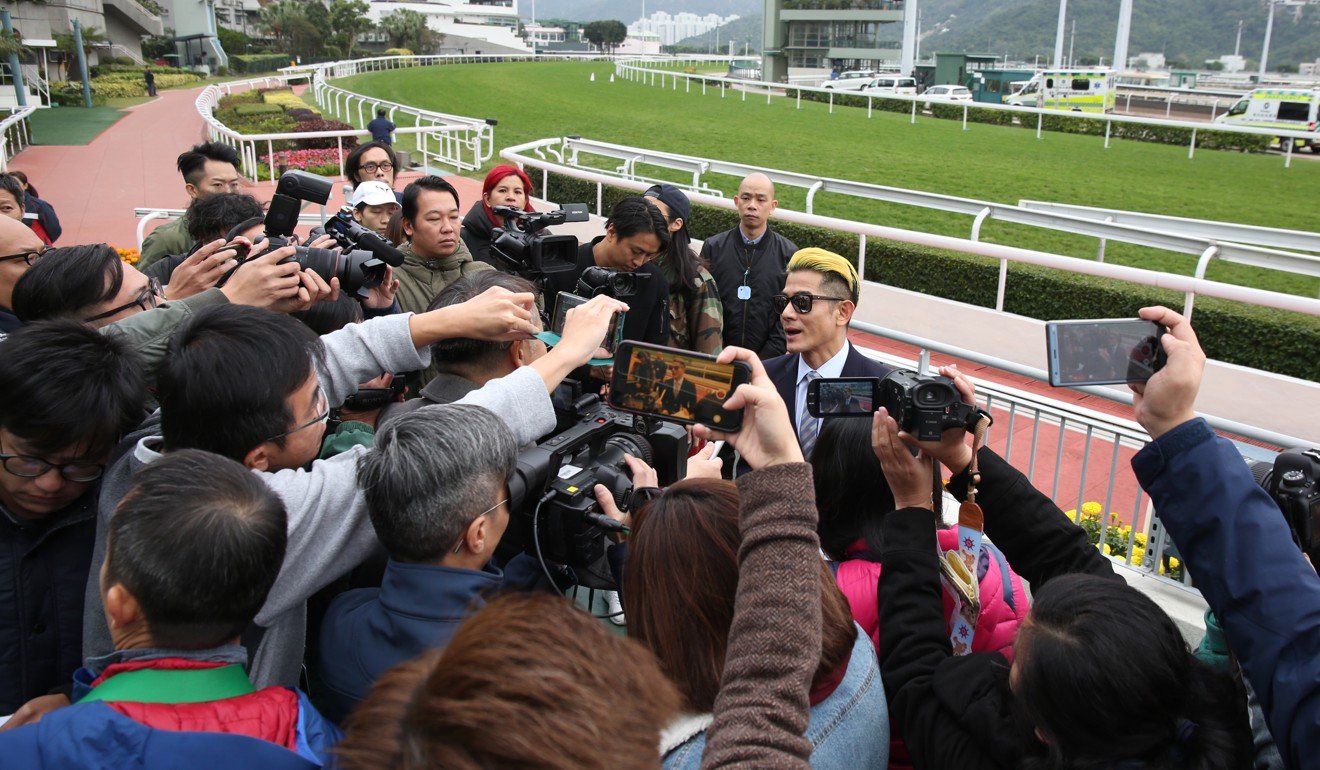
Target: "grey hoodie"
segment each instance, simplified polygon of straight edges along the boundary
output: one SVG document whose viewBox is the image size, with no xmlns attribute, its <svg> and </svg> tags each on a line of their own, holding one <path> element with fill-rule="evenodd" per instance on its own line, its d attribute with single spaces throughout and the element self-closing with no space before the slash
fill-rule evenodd
<svg viewBox="0 0 1320 770">
<path fill-rule="evenodd" d="M 308 469 L 257 472 L 284 501 L 288 518 L 288 542 L 283 566 L 255 622 L 265 629 L 248 673 L 255 686 L 297 686 L 305 647 L 307 598 L 361 562 L 378 546 L 356 478 L 356 463 L 367 448 L 356 447 L 328 460 L 318 460 Z M 326 355 L 317 373 L 330 404 L 339 405 L 363 383 L 385 372 L 416 371 L 429 365 L 430 350 L 413 348 L 407 313 L 369 320 L 323 336 Z M 99 657 L 113 651 L 101 600 L 99 573 L 105 554 L 105 534 L 110 517 L 140 468 L 160 456 L 160 411 L 123 441 L 103 476 L 95 544 L 85 599 L 83 649 L 85 658 Z M 535 370 L 525 367 L 469 393 L 458 402 L 486 407 L 506 421 L 520 446 L 529 443 L 555 428 L 555 415 L 543 381 Z"/>
</svg>

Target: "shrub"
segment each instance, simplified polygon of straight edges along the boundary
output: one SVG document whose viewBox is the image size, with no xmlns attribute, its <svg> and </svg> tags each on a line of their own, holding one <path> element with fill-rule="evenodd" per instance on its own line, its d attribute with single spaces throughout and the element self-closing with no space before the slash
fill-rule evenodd
<svg viewBox="0 0 1320 770">
<path fill-rule="evenodd" d="M 270 72 L 289 65 L 296 58 L 291 55 L 279 53 L 272 54 L 239 54 L 230 56 L 230 66 L 234 73 L 253 73 Z"/>
<path fill-rule="evenodd" d="M 320 120 L 320 115 L 309 108 L 299 108 L 295 107 L 287 110 L 286 114 L 290 117 L 299 122 L 303 122 L 311 120 Z"/>
<path fill-rule="evenodd" d="M 276 105 L 287 111 L 292 108 L 307 110 L 319 113 L 316 109 L 301 98 L 293 94 L 292 90 L 286 89 L 264 91 L 261 95 L 265 105 Z"/>
<path fill-rule="evenodd" d="M 1006 111 L 981 108 L 970 102 L 967 106 L 967 119 L 969 123 L 974 122 L 995 125 L 1013 125 L 1013 113 Z M 960 104 L 940 103 L 931 103 L 931 115 L 936 118 L 961 121 L 963 119 L 964 105 Z"/>
<path fill-rule="evenodd" d="M 255 104 L 240 104 L 234 108 L 235 114 L 239 116 L 247 116 L 273 114 L 284 114 L 284 109 L 278 105 L 259 103 Z"/>
<path fill-rule="evenodd" d="M 1320 318 L 1200 296 L 1196 301 L 1194 319 L 1201 342 L 1209 358 L 1314 381 L 1320 379 L 1320 363 L 1314 352 L 1320 349 Z M 1029 265 L 1009 264 L 1004 311 L 1037 319 L 1136 317 L 1138 308 L 1159 303 L 1181 310 L 1184 296 L 1175 291 Z M 864 278 L 895 287 L 984 307 L 993 307 L 998 285 L 998 261 L 987 258 L 868 238 Z M 820 246 L 853 260 L 858 251 L 858 236 L 812 227 L 776 221 L 774 228 L 801 246 Z M 689 228 L 693 238 L 702 239 L 737 225 L 737 212 L 694 203 Z M 595 201 L 595 184 L 550 173 L 545 196 L 560 202 Z M 606 185 L 601 198 L 606 212 L 620 199 L 637 193 Z"/>
<path fill-rule="evenodd" d="M 412 56 L 414 52 L 412 50 L 405 48 L 388 48 L 381 54 L 385 56 Z"/>
<path fill-rule="evenodd" d="M 346 152 L 356 147 L 358 143 L 357 138 L 352 136 L 344 137 L 325 137 L 294 140 L 295 149 L 334 149 L 342 145 Z M 354 126 L 335 120 L 318 119 L 298 122 L 292 130 L 298 132 L 313 132 L 355 130 Z"/>
<path fill-rule="evenodd" d="M 218 109 L 226 109 L 241 104 L 254 104 L 261 103 L 262 99 L 261 94 L 254 90 L 250 90 L 223 96 L 218 103 Z"/>
</svg>

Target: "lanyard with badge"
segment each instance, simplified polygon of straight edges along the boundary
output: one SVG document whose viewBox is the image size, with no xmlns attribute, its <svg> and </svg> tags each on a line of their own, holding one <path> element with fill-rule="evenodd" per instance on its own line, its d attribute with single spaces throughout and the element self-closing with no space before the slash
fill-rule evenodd
<svg viewBox="0 0 1320 770">
<path fill-rule="evenodd" d="M 736 295 L 738 300 L 747 301 L 752 297 L 752 289 L 749 284 L 750 272 L 760 255 L 756 250 L 758 243 L 748 243 L 740 232 L 739 235 L 742 242 L 743 249 L 739 251 L 740 263 L 745 267 L 741 283 L 738 287 Z"/>
</svg>

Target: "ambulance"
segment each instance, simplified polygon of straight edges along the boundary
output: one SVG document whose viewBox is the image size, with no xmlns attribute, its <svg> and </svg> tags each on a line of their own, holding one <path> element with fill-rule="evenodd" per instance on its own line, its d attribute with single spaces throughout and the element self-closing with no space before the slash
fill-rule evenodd
<svg viewBox="0 0 1320 770">
<path fill-rule="evenodd" d="M 1061 69 L 1041 71 L 1004 99 L 1005 104 L 1013 105 L 1080 112 L 1101 113 L 1113 112 L 1116 103 L 1114 77 L 1111 69 Z"/>
<path fill-rule="evenodd" d="M 1217 123 L 1268 128 L 1277 128 L 1316 132 L 1320 118 L 1320 88 L 1306 89 L 1270 87 L 1255 89 L 1231 107 L 1227 113 L 1216 118 Z M 1296 148 L 1308 148 L 1320 154 L 1320 139 L 1294 139 Z"/>
</svg>

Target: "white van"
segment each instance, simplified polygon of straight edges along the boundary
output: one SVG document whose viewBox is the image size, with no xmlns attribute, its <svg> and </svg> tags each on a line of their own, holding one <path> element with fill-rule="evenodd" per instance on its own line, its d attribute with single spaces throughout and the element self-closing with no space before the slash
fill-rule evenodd
<svg viewBox="0 0 1320 770">
<path fill-rule="evenodd" d="M 861 90 L 867 93 L 876 93 L 913 95 L 917 94 L 917 85 L 914 78 L 889 75 L 877 77 L 870 82 Z"/>
<path fill-rule="evenodd" d="M 825 80 L 820 86 L 826 89 L 855 91 L 862 90 L 880 73 L 868 70 L 869 71 L 847 71 L 840 73 L 838 77 Z"/>
<path fill-rule="evenodd" d="M 1316 131 L 1320 122 L 1320 89 L 1257 88 L 1233 105 L 1227 113 L 1216 118 L 1216 123 L 1306 131 Z M 1308 148 L 1320 154 L 1320 141 L 1297 139 L 1295 147 Z"/>
</svg>

